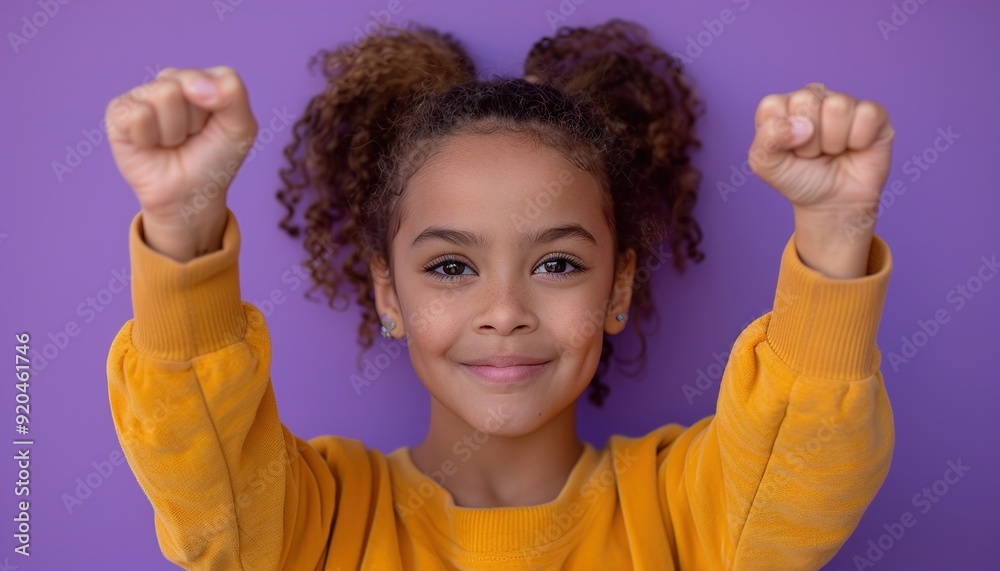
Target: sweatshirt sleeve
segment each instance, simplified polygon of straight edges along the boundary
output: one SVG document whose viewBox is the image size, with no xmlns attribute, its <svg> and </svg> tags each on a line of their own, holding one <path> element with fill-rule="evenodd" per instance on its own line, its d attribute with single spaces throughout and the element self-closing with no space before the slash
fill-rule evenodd
<svg viewBox="0 0 1000 571">
<path fill-rule="evenodd" d="M 821 569 L 849 537 L 888 473 L 895 439 L 892 413 L 879 366 L 881 357 L 875 342 L 891 269 L 891 256 L 886 242 L 874 235 L 865 276 L 844 280 L 830 278 L 804 265 L 798 256 L 793 233 L 782 254 L 773 309 L 747 326 L 736 340 L 721 381 L 716 414 L 689 427 L 658 454 L 660 484 L 669 507 L 665 522 L 675 538 L 679 569 L 800 570 Z"/>
<path fill-rule="evenodd" d="M 334 517 L 337 486 L 326 460 L 307 442 L 296 437 L 279 421 L 270 375 L 270 342 L 262 313 L 251 304 L 241 301 L 237 261 L 241 241 L 233 213 L 228 211 L 222 249 L 181 264 L 155 251 L 144 242 L 141 213 L 134 217 L 129 230 L 134 318 L 125 323 L 112 342 L 107 364 L 111 413 L 126 459 L 152 506 L 157 539 L 165 557 L 185 569 L 315 569 L 324 559 Z"/>
</svg>

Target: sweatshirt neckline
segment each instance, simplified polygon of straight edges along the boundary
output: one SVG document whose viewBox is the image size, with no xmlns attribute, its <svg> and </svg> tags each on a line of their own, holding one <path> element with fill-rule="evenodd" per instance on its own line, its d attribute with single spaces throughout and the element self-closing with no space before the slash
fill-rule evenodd
<svg viewBox="0 0 1000 571">
<path fill-rule="evenodd" d="M 393 483 L 396 514 L 409 524 L 415 518 L 429 522 L 434 527 L 439 539 L 459 550 L 480 555 L 485 558 L 500 557 L 507 559 L 535 557 L 540 554 L 540 549 L 558 543 L 570 541 L 590 513 L 588 509 L 596 498 L 582 498 L 583 491 L 598 471 L 602 457 L 589 442 L 583 442 L 583 450 L 557 497 L 547 503 L 530 506 L 475 508 L 458 506 L 449 492 L 434 479 L 422 472 L 412 461 L 408 447 L 400 447 L 386 456 L 396 473 Z"/>
</svg>

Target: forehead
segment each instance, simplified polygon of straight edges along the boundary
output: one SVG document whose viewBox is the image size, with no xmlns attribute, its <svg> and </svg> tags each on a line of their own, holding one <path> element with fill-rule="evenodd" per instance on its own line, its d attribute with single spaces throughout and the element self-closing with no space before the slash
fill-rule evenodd
<svg viewBox="0 0 1000 571">
<path fill-rule="evenodd" d="M 407 246 L 423 229 L 433 225 L 467 229 L 490 236 L 501 242 L 511 243 L 521 232 L 547 228 L 555 224 L 574 222 L 582 225 L 597 238 L 599 243 L 611 239 L 605 216 L 600 185 L 592 175 L 576 166 L 558 151 L 518 134 L 457 134 L 443 141 L 438 151 L 409 180 L 403 194 L 399 235 Z"/>
</svg>

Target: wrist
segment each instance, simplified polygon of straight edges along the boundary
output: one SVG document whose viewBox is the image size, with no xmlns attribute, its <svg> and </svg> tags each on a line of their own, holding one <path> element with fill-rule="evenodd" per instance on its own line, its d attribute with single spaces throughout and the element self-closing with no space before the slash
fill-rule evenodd
<svg viewBox="0 0 1000 571">
<path fill-rule="evenodd" d="M 865 276 L 874 229 L 873 219 L 869 217 L 862 217 L 864 223 L 859 222 L 857 213 L 828 210 L 813 210 L 801 208 L 794 208 L 795 232 L 795 244 L 797 253 L 801 261 L 808 267 L 836 279 L 849 279 Z"/>
<path fill-rule="evenodd" d="M 195 258 L 221 249 L 223 235 L 228 215 L 223 204 L 221 212 L 207 210 L 200 212 L 196 224 L 194 220 L 188 221 L 174 217 L 164 218 L 142 211 L 141 224 L 141 235 L 145 243 L 154 250 L 180 263 L 185 263 Z"/>
</svg>

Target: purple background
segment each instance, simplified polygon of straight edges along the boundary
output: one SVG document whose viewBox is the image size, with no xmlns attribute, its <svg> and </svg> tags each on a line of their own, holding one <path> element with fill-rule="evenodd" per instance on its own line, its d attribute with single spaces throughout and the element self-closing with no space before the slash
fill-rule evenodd
<svg viewBox="0 0 1000 571">
<path fill-rule="evenodd" d="M 705 232 L 706 261 L 682 276 L 658 270 L 652 283 L 664 326 L 651 339 L 649 366 L 640 378 L 624 378 L 613 368 L 613 392 L 604 411 L 580 402 L 581 435 L 600 447 L 611 433 L 639 435 L 668 422 L 691 423 L 714 411 L 718 382 L 690 403 L 681 391 L 728 350 L 746 323 L 770 309 L 781 250 L 793 228 L 790 206 L 755 177 L 724 199 L 715 187 L 746 159 L 757 102 L 767 93 L 792 91 L 811 81 L 886 105 L 897 132 L 890 182 L 899 178 L 907 187 L 879 217 L 876 231 L 891 247 L 895 264 L 878 339 L 896 420 L 897 446 L 888 479 L 856 531 L 827 569 L 855 569 L 853 560 L 908 510 L 918 522 L 875 563 L 876 570 L 997 569 L 1000 564 L 998 397 L 1000 338 L 1000 279 L 988 280 L 960 311 L 948 292 L 976 275 L 983 258 L 1000 254 L 1000 201 L 996 188 L 999 6 L 988 1 L 741 2 L 563 1 L 566 25 L 593 25 L 616 15 L 647 24 L 656 43 L 678 53 L 726 8 L 736 16 L 685 68 L 708 107 L 698 129 L 705 146 L 694 158 L 704 177 L 696 215 Z M 16 332 L 29 331 L 38 350 L 71 320 L 81 329 L 31 381 L 31 559 L 13 553 L 16 462 L 0 459 L 1 569 L 5 558 L 22 569 L 170 569 L 156 543 L 150 506 L 126 464 L 121 464 L 70 514 L 61 499 L 120 448 L 109 413 L 105 364 L 112 338 L 133 314 L 128 290 L 103 298 L 99 314 L 76 309 L 109 285 L 116 271 L 128 273 L 127 229 L 139 206 L 115 167 L 105 140 L 59 181 L 52 167 L 100 127 L 107 102 L 165 67 L 233 66 L 243 76 L 262 130 L 276 108 L 297 116 L 323 83 L 305 67 L 311 53 L 353 38 L 389 0 L 344 3 L 244 1 L 219 18 L 212 2 L 67 2 L 49 19 L 36 1 L 2 2 L 0 16 L 7 43 L 1 48 L 4 186 L 0 220 L 1 330 L 10 364 Z M 358 396 L 348 380 L 355 364 L 357 309 L 335 313 L 282 282 L 280 276 L 303 258 L 302 246 L 276 227 L 283 210 L 274 197 L 289 131 L 286 126 L 239 172 L 229 197 L 243 235 L 241 266 L 242 297 L 256 304 L 277 288 L 288 298 L 267 317 L 273 344 L 272 374 L 283 420 L 297 435 L 337 434 L 358 438 L 383 451 L 419 443 L 427 424 L 428 398 L 406 358 L 400 358 Z M 544 12 L 560 10 L 560 0 L 441 2 L 403 0 L 396 20 L 415 20 L 456 34 L 473 55 L 482 74 L 519 73 L 531 44 L 554 31 Z M 950 318 L 910 362 L 893 370 L 886 356 L 943 308 Z M 949 459 L 972 468 L 924 515 L 910 499 L 944 475 Z M 941 128 L 959 136 L 916 181 L 906 163 L 931 148 Z M 14 438 L 14 389 L 9 368 L 0 430 Z M 25 17 L 45 24 L 15 52 L 8 35 L 22 32 Z M 885 38 L 877 20 L 890 21 L 895 7 L 914 12 Z"/>
</svg>

